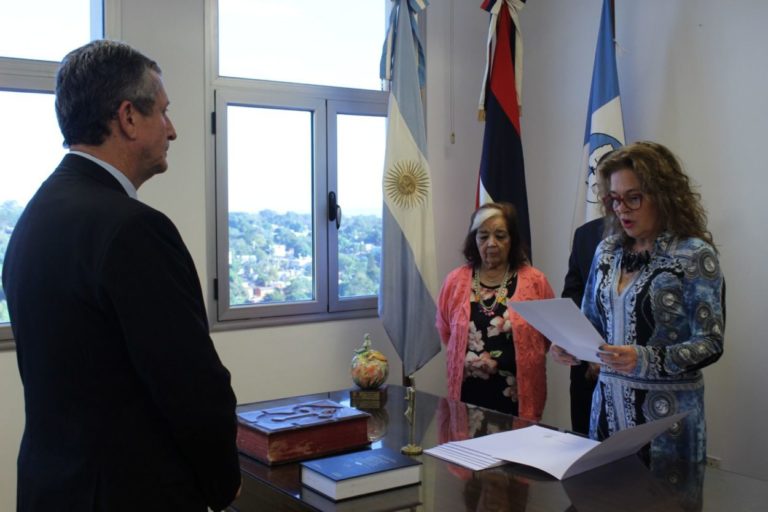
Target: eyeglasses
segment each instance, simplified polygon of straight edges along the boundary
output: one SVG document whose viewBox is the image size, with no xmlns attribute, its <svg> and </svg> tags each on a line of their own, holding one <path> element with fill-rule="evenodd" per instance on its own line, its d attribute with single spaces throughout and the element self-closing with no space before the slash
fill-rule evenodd
<svg viewBox="0 0 768 512">
<path fill-rule="evenodd" d="M 611 194 L 603 198 L 602 201 L 606 208 L 618 210 L 621 204 L 623 203 L 627 210 L 638 210 L 642 205 L 644 194 L 641 192 L 631 192 L 625 195 Z"/>
</svg>

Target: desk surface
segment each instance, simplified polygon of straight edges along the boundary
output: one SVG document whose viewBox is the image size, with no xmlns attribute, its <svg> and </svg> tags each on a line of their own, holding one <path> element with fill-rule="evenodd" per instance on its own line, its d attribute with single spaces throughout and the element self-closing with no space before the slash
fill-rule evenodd
<svg viewBox="0 0 768 512">
<path fill-rule="evenodd" d="M 230 509 L 242 512 L 267 511 L 363 511 L 367 512 L 401 510 L 392 503 L 421 502 L 419 506 L 406 506 L 403 510 L 423 512 L 484 511 L 572 512 L 577 511 L 720 511 L 724 510 L 763 511 L 768 500 L 768 482 L 698 465 L 693 466 L 655 462 L 648 468 L 636 457 L 631 457 L 561 481 L 533 468 L 511 463 L 498 468 L 474 472 L 425 454 L 416 458 L 424 462 L 422 484 L 410 490 L 405 498 L 403 492 L 391 491 L 377 494 L 366 502 L 351 500 L 335 503 L 311 495 L 300 483 L 299 463 L 269 466 L 242 455 L 243 488 L 241 496 Z M 441 443 L 527 426 L 524 420 L 441 398 L 427 393 L 416 392 L 416 419 L 413 431 L 415 442 L 426 449 Z M 409 442 L 410 429 L 405 416 L 405 389 L 399 386 L 389 386 L 386 408 L 366 411 L 373 415 L 369 421 L 369 437 L 374 440 L 373 447 L 384 445 L 397 450 Z M 263 404 L 269 406 L 326 398 L 348 404 L 349 392 L 345 390 L 267 402 Z"/>
</svg>

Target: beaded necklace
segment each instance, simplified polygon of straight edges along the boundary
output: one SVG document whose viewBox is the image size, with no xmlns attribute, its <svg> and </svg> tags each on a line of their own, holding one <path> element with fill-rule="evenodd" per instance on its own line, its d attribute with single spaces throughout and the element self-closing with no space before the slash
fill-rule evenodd
<svg viewBox="0 0 768 512">
<path fill-rule="evenodd" d="M 620 264 L 622 269 L 626 272 L 631 273 L 640 270 L 650 262 L 651 256 L 650 251 L 632 252 L 625 249 L 622 255 Z"/>
<path fill-rule="evenodd" d="M 486 306 L 482 298 L 480 281 L 479 268 L 474 269 L 472 288 L 473 289 L 475 302 L 480 306 L 482 312 L 487 316 L 493 316 L 498 304 L 505 302 L 508 291 L 507 285 L 509 278 L 517 276 L 515 271 L 510 277 L 509 268 L 508 266 L 500 284 L 496 291 L 494 299 L 490 306 Z"/>
</svg>

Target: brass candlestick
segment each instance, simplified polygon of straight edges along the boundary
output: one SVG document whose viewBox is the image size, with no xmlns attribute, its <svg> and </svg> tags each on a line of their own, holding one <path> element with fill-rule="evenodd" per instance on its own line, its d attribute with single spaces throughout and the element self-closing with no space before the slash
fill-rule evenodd
<svg viewBox="0 0 768 512">
<path fill-rule="evenodd" d="M 409 443 L 401 448 L 402 453 L 410 456 L 419 455 L 423 453 L 422 447 L 414 443 L 415 433 L 415 428 L 416 406 L 414 381 L 413 376 L 408 378 L 411 385 L 406 388 L 406 399 L 408 403 L 407 408 L 404 414 L 408 420 L 409 424 Z"/>
</svg>

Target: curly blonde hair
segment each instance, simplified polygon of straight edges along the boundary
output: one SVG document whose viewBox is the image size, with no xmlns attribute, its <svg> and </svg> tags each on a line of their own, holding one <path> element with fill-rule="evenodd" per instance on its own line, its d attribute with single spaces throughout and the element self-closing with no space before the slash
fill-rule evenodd
<svg viewBox="0 0 768 512">
<path fill-rule="evenodd" d="M 601 197 L 607 197 L 610 193 L 610 178 L 613 173 L 626 169 L 634 172 L 641 184 L 642 192 L 651 197 L 656 206 L 663 229 L 680 238 L 696 237 L 704 240 L 714 247 L 713 238 L 707 227 L 707 215 L 701 203 L 701 195 L 693 190 L 689 177 L 685 174 L 677 157 L 666 147 L 658 143 L 647 141 L 641 141 L 617 149 L 607 155 L 599 162 L 596 172 L 598 176 L 599 190 Z M 613 209 L 603 204 L 603 212 L 606 217 L 610 233 L 622 235 L 625 244 L 628 240 Z"/>
</svg>

